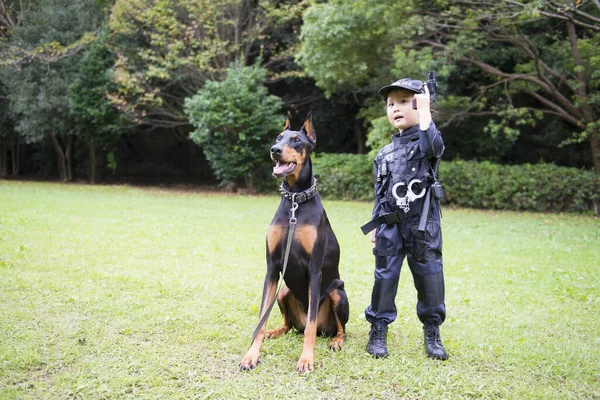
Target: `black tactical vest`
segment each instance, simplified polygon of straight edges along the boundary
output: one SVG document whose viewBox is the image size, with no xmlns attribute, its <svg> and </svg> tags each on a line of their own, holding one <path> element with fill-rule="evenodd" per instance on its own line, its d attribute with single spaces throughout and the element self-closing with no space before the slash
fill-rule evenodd
<svg viewBox="0 0 600 400">
<path fill-rule="evenodd" d="M 419 140 L 420 130 L 418 124 L 406 130 L 401 134 L 394 134 L 392 143 L 385 146 L 377 155 L 375 161 L 377 168 L 377 197 L 382 202 L 387 203 L 385 207 L 387 212 L 397 211 L 396 200 L 392 193 L 392 189 L 396 183 L 403 182 L 406 186 L 402 187 L 405 193 L 405 189 L 413 179 L 419 179 L 423 181 L 423 185 L 413 185 L 413 192 L 419 193 L 422 187 L 430 184 L 432 179 L 430 162 L 425 155 L 419 148 Z M 424 197 L 422 197 L 411 203 L 411 211 L 414 208 L 421 209 Z"/>
</svg>

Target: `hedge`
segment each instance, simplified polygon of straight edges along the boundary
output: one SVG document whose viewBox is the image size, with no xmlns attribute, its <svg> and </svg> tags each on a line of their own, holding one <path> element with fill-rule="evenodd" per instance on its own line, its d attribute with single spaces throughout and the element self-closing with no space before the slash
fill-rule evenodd
<svg viewBox="0 0 600 400">
<path fill-rule="evenodd" d="M 318 182 L 318 188 L 319 192 L 323 198 L 333 199 L 356 200 L 368 200 L 372 201 L 374 199 L 373 188 L 373 160 L 367 155 L 343 154 L 326 154 L 320 153 L 312 157 L 314 174 Z"/>
<path fill-rule="evenodd" d="M 494 164 L 489 162 L 461 161 L 449 161 L 443 160 L 440 166 L 439 178 L 444 188 L 446 196 L 442 203 L 464 207 L 507 210 L 522 210 L 560 212 L 576 212 L 600 215 L 600 176 L 592 171 L 556 166 L 548 163 L 515 165 L 511 166 Z M 373 200 L 373 159 L 365 155 L 341 154 L 321 154 L 313 156 L 313 163 L 319 191 L 324 198 L 331 199 L 360 200 Z"/>
</svg>

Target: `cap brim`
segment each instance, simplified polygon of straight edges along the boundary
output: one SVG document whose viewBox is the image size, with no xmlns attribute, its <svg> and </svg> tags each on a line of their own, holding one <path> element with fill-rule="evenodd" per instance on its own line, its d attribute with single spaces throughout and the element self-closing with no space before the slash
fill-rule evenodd
<svg viewBox="0 0 600 400">
<path fill-rule="evenodd" d="M 392 84 L 383 87 L 378 90 L 378 94 L 384 99 L 387 99 L 388 94 L 393 90 L 406 90 L 414 93 L 418 93 L 420 92 L 403 86 L 401 86 Z"/>
<path fill-rule="evenodd" d="M 387 99 L 387 97 L 389 93 L 393 88 L 393 86 L 392 85 L 388 85 L 383 87 L 378 90 L 379 95 L 385 99 Z"/>
</svg>

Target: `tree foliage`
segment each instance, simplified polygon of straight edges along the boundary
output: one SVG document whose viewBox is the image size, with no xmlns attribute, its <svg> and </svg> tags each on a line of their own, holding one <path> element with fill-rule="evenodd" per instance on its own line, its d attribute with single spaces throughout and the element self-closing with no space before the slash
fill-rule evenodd
<svg viewBox="0 0 600 400">
<path fill-rule="evenodd" d="M 92 3 L 88 2 L 78 2 L 66 4 L 59 1 L 55 2 L 28 0 L 0 0 L 0 50 L 2 54 L 0 61 L 0 66 L 17 66 L 36 61 L 53 62 L 77 53 L 91 43 L 95 36 L 94 29 L 96 25 L 87 19 L 86 10 L 93 8 L 96 13 L 103 7 L 103 3 L 111 0 L 97 0 Z M 71 10 L 71 29 L 60 28 L 56 30 L 50 29 L 44 33 L 43 19 L 36 16 L 39 10 L 43 9 L 49 12 L 58 14 L 54 21 L 59 21 L 61 15 L 66 15 L 65 10 L 74 6 L 79 7 L 83 11 L 78 15 L 74 15 Z M 23 37 L 22 27 L 33 36 Z M 13 33 L 20 30 L 22 32 L 14 38 Z M 36 36 L 38 40 L 29 40 Z"/>
<path fill-rule="evenodd" d="M 297 57 L 299 62 L 327 95 L 338 94 L 345 91 L 368 91 L 375 81 L 387 80 L 393 60 L 392 56 L 393 48 L 390 31 L 394 26 L 387 23 L 387 15 L 406 12 L 405 6 L 392 1 L 358 0 L 345 1 L 341 0 L 334 0 L 329 2 L 313 4 L 305 11 L 301 35 L 301 47 Z"/>
<path fill-rule="evenodd" d="M 56 151 L 61 179 L 66 182 L 73 178 L 71 160 L 74 139 L 78 132 L 69 107 L 68 88 L 76 71 L 80 57 L 73 56 L 58 59 L 52 62 L 35 59 L 22 63 L 16 68 L 2 68 L 2 81 L 7 85 L 11 113 L 16 124 L 15 128 L 27 143 L 39 142 L 47 138 L 51 140 Z M 34 48 L 40 43 L 57 43 L 67 45 L 78 40 L 82 33 L 100 24 L 102 10 L 86 1 L 54 0 L 39 0 L 37 7 L 26 11 L 23 19 L 28 22 L 12 29 L 10 38 L 11 44 L 21 49 Z"/>
<path fill-rule="evenodd" d="M 532 0 L 520 2 L 507 0 L 497 2 L 479 1 L 405 1 L 400 5 L 372 0 L 354 0 L 350 2 L 331 2 L 327 4 L 313 4 L 307 11 L 305 24 L 302 31 L 303 46 L 299 58 L 310 75 L 329 93 L 353 90 L 361 86 L 368 87 L 366 79 L 373 79 L 378 87 L 402 76 L 423 77 L 428 70 L 436 69 L 441 80 L 441 87 L 450 96 L 442 96 L 439 106 L 447 117 L 441 126 L 478 122 L 478 118 L 489 121 L 480 130 L 488 137 L 483 140 L 499 150 L 498 145 L 513 143 L 523 131 L 534 129 L 541 119 L 559 119 L 571 125 L 571 134 L 564 135 L 560 144 L 564 145 L 582 138 L 588 139 L 594 166 L 600 172 L 600 148 L 598 140 L 598 75 L 592 67 L 597 64 L 600 54 L 597 44 L 600 27 L 600 7 L 597 2 Z M 319 43 L 319 37 L 327 37 L 327 44 Z M 336 7 L 342 7 L 341 15 L 336 14 Z M 380 128 L 372 132 L 380 135 Z"/>
<path fill-rule="evenodd" d="M 281 102 L 278 97 L 270 95 L 263 83 L 267 72 L 259 66 L 245 67 L 234 63 L 228 70 L 227 76 L 221 81 L 207 81 L 204 87 L 194 96 L 185 102 L 185 111 L 195 129 L 190 135 L 191 139 L 201 145 L 217 176 L 223 184 L 244 180 L 249 187 L 253 186 L 255 175 L 264 165 L 268 152 L 270 140 L 277 130 L 283 126 L 283 120 L 280 114 Z"/>
<path fill-rule="evenodd" d="M 223 0 L 117 0 L 110 17 L 110 26 L 114 34 L 113 46 L 118 56 L 115 66 L 115 78 L 120 88 L 110 96 L 111 100 L 119 109 L 133 117 L 135 121 L 155 127 L 182 127 L 189 123 L 183 112 L 183 101 L 194 94 L 209 80 L 219 80 L 225 76 L 228 67 L 234 60 L 248 66 L 261 52 L 261 48 L 268 36 L 269 29 L 295 16 L 293 12 L 295 5 L 286 5 L 276 1 Z M 277 52 L 272 46 L 271 52 Z M 281 11 L 289 11 L 289 15 Z"/>
<path fill-rule="evenodd" d="M 463 110 L 454 114 L 451 120 L 470 115 L 490 116 L 490 122 L 484 131 L 492 136 L 499 135 L 515 139 L 522 129 L 530 129 L 545 115 L 563 120 L 572 126 L 573 136 L 588 138 L 595 170 L 600 171 L 600 148 L 597 129 L 598 107 L 590 96 L 598 88 L 587 72 L 593 59 L 600 54 L 600 50 L 589 51 L 584 59 L 580 46 L 596 39 L 600 30 L 600 5 L 594 2 L 566 1 L 539 1 L 517 2 L 505 0 L 492 3 L 468 1 L 450 2 L 438 2 L 439 11 L 423 15 L 419 22 L 424 29 L 404 51 L 411 59 L 422 60 L 430 57 L 429 47 L 440 61 L 471 66 L 486 75 L 474 94 L 475 99 Z M 582 21 L 588 19 L 596 22 L 596 27 Z"/>
<path fill-rule="evenodd" d="M 0 175 L 18 174 L 20 154 L 39 165 L 56 162 L 47 148 L 54 147 L 62 179 L 71 180 L 71 152 L 78 172 L 88 168 L 81 155 L 88 150 L 94 180 L 95 157 L 103 152 L 123 151 L 111 159 L 125 161 L 132 155 L 141 160 L 131 136 L 123 137 L 125 119 L 145 141 L 160 148 L 162 138 L 173 133 L 177 139 L 168 155 L 177 161 L 192 127 L 185 99 L 230 79 L 230 65 L 236 70 L 258 63 L 269 72 L 258 74 L 272 93 L 282 98 L 284 107 L 299 116 L 312 108 L 318 130 L 326 132 L 321 138 L 320 151 L 365 152 L 365 127 L 369 129 L 368 143 L 374 151 L 388 142 L 391 131 L 376 89 L 403 76 L 424 79 L 428 70 L 437 70 L 441 95 L 435 105 L 441 111 L 436 119 L 447 144 L 446 158 L 478 159 L 504 163 L 554 161 L 561 165 L 600 167 L 599 122 L 600 93 L 600 2 L 588 0 L 431 0 L 347 0 L 311 1 L 297 0 L 0 0 Z M 262 138 L 262 130 L 252 135 L 242 129 L 255 116 L 239 114 L 232 136 L 238 148 L 230 147 L 212 130 L 205 141 L 195 140 L 204 147 L 214 144 L 250 157 L 248 137 Z M 251 158 L 241 158 L 250 164 L 245 170 L 227 167 L 223 160 L 215 173 L 222 181 L 252 180 L 252 173 L 260 169 Z M 226 98 L 222 103 L 236 114 L 238 105 Z M 23 142 L 40 143 L 23 151 L 17 147 Z M 205 152 L 216 160 L 220 156 L 210 148 Z M 257 156 L 264 160 L 264 149 L 255 148 Z M 247 100 L 255 105 L 263 101 L 257 97 Z"/>
<path fill-rule="evenodd" d="M 113 72 L 113 67 L 116 57 L 103 41 L 101 35 L 99 40 L 95 41 L 83 54 L 68 88 L 69 107 L 78 132 L 78 136 L 88 144 L 90 153 L 90 179 L 93 183 L 98 179 L 97 160 L 98 151 L 114 160 L 115 158 L 114 152 L 120 136 L 125 133 L 128 123 L 128 119 L 125 114 L 119 112 L 112 104 L 107 97 L 108 93 L 115 90 L 116 86 L 112 78 Z M 112 163 L 110 167 L 114 170 L 116 164 Z"/>
</svg>

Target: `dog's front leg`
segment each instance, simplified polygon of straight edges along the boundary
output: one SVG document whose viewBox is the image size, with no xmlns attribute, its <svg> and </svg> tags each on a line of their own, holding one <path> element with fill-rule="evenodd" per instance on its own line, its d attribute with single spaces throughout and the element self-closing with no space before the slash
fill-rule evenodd
<svg viewBox="0 0 600 400">
<path fill-rule="evenodd" d="M 317 321 L 319 302 L 319 298 L 321 282 L 321 273 L 317 274 L 311 274 L 309 286 L 309 300 L 307 322 L 304 332 L 304 342 L 303 351 L 297 365 L 297 371 L 299 374 L 311 371 L 314 369 L 314 349 L 316 341 Z"/>
<path fill-rule="evenodd" d="M 255 368 L 259 361 L 260 353 L 263 341 L 266 333 L 265 329 L 268 319 L 264 321 L 264 322 L 253 341 L 250 348 L 240 363 L 240 370 L 249 370 Z M 258 322 L 259 324 L 263 316 L 267 311 L 269 306 L 275 299 L 277 288 L 277 274 L 274 280 L 272 274 L 267 273 L 264 284 L 263 293 L 263 298 Z"/>
</svg>

